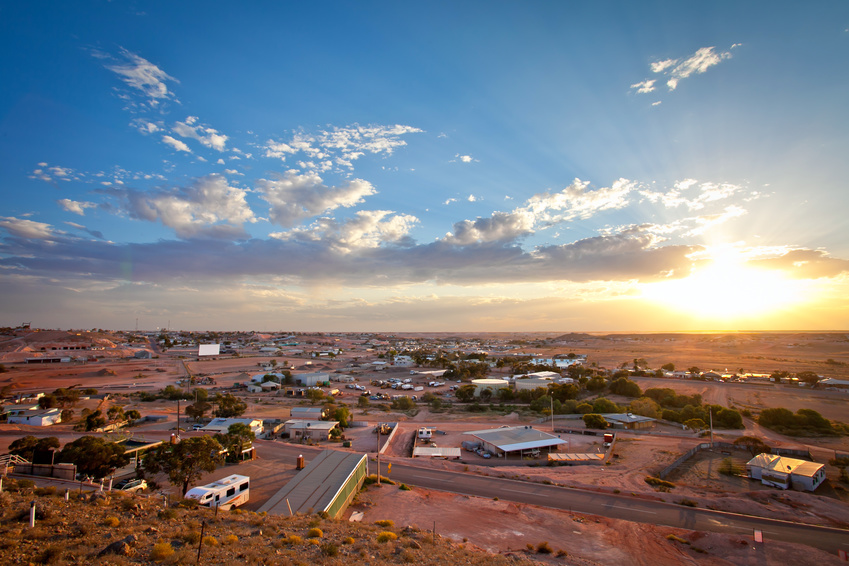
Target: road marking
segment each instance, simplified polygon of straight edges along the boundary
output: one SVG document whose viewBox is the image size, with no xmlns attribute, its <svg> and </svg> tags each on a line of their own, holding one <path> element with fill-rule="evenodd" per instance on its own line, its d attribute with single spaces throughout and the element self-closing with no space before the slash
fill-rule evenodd
<svg viewBox="0 0 849 566">
<path fill-rule="evenodd" d="M 507 488 L 503 488 L 502 492 L 503 491 L 506 491 L 530 495 L 536 495 L 536 493 L 522 490 L 516 490 Z"/>
<path fill-rule="evenodd" d="M 656 514 L 658 513 L 646 510 L 612 505 L 607 507 L 611 508 L 615 508 L 620 509 L 645 513 L 652 514 Z"/>
<path fill-rule="evenodd" d="M 448 480 L 436 477 L 417 475 L 413 475 L 413 477 L 435 481 L 440 481 L 444 483 L 453 483 L 453 480 Z"/>
</svg>

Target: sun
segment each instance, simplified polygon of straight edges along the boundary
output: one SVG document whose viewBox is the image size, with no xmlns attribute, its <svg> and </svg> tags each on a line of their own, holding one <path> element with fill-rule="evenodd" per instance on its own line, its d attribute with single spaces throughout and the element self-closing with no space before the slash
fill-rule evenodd
<svg viewBox="0 0 849 566">
<path fill-rule="evenodd" d="M 746 266 L 745 257 L 733 248 L 716 248 L 707 251 L 708 260 L 698 264 L 687 278 L 647 284 L 643 288 L 643 296 L 652 302 L 659 303 L 679 312 L 705 319 L 732 321 L 736 319 L 751 319 L 755 317 L 766 317 L 796 306 L 805 301 L 807 297 L 806 282 L 788 279 L 780 272 L 763 270 Z"/>
</svg>

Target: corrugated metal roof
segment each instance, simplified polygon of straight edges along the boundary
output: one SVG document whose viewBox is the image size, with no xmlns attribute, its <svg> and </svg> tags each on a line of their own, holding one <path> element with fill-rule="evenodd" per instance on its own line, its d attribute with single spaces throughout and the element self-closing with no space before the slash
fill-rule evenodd
<svg viewBox="0 0 849 566">
<path fill-rule="evenodd" d="M 559 445 L 567 442 L 552 435 L 528 426 L 518 426 L 470 432 L 466 433 L 495 446 L 505 452 L 525 450 Z"/>
<path fill-rule="evenodd" d="M 812 477 L 825 465 L 814 462 L 770 454 L 762 453 L 754 457 L 747 463 L 747 467 L 758 467 L 768 471 L 807 477 Z"/>
<path fill-rule="evenodd" d="M 274 514 L 289 515 L 289 505 L 294 513 L 321 512 L 327 510 L 332 503 L 339 491 L 365 458 L 365 454 L 348 453 L 330 450 L 325 450 L 314 459 L 285 486 L 267 501 L 259 510 Z"/>
</svg>

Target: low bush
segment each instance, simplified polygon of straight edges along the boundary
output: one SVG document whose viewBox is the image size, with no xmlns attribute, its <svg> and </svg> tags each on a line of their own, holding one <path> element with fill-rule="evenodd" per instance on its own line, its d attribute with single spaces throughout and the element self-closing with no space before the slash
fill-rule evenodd
<svg viewBox="0 0 849 566">
<path fill-rule="evenodd" d="M 316 527 L 317 528 L 311 528 L 308 532 L 306 536 L 308 537 L 306 538 L 322 538 L 323 536 L 323 531 L 320 529 Z"/>
<path fill-rule="evenodd" d="M 384 543 L 396 540 L 398 536 L 394 533 L 389 531 L 383 531 L 378 535 L 377 540 L 378 543 Z"/>
<path fill-rule="evenodd" d="M 171 544 L 167 542 L 162 542 L 154 545 L 152 549 L 150 554 L 150 558 L 152 561 L 159 562 L 164 560 L 168 558 L 174 554 L 174 550 Z"/>
</svg>

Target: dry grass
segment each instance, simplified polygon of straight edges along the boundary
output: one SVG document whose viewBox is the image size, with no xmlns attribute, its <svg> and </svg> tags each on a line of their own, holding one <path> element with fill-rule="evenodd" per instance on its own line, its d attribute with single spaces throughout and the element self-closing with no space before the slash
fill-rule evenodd
<svg viewBox="0 0 849 566">
<path fill-rule="evenodd" d="M 160 501 L 132 496 L 73 496 L 70 501 L 51 495 L 35 495 L 32 489 L 23 488 L 16 493 L 0 493 L 0 548 L 4 564 L 76 564 L 90 562 L 122 565 L 194 563 L 200 538 L 201 523 L 205 522 L 201 560 L 205 565 L 254 564 L 368 564 L 378 566 L 393 564 L 418 564 L 422 566 L 449 564 L 491 565 L 532 564 L 527 559 L 494 555 L 462 547 L 440 538 L 434 543 L 428 534 L 409 529 L 396 532 L 392 526 L 371 525 L 326 519 L 313 515 L 301 515 L 293 517 L 265 516 L 250 512 L 214 516 L 212 510 L 171 508 L 164 513 Z M 108 545 L 132 535 L 136 537 L 128 555 L 111 554 L 97 558 Z M 29 507 L 32 500 L 36 501 L 37 519 L 35 528 L 29 529 Z"/>
</svg>

